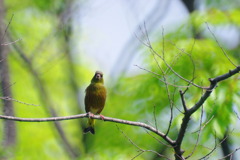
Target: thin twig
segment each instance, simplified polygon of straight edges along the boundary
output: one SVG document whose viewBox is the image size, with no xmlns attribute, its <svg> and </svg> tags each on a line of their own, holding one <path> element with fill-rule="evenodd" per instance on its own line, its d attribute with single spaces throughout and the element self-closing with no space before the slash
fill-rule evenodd
<svg viewBox="0 0 240 160">
<path fill-rule="evenodd" d="M 162 73 L 163 80 L 165 85 L 166 90 L 168 99 L 170 106 L 170 118 L 168 128 L 166 134 L 167 136 L 169 132 L 171 127 L 173 116 L 173 102 L 171 98 L 170 92 L 169 91 L 169 87 L 167 81 L 166 73 L 163 71 L 162 67 L 161 67 L 156 59 L 155 55 L 153 54 L 152 54 L 156 63 L 157 63 L 158 67 Z M 150 42 L 147 31 L 146 27 L 145 26 L 145 31 L 148 42 L 150 45 Z M 163 50 L 162 53 L 164 57 L 164 47 L 163 47 Z M 163 46 L 164 46 L 164 35 L 163 37 Z M 163 32 L 165 31 L 161 31 Z M 161 33 L 163 34 L 165 33 Z"/>
<path fill-rule="evenodd" d="M 214 115 L 203 125 L 202 126 L 202 130 L 207 126 L 214 117 Z M 191 132 L 194 133 L 199 132 L 201 130 L 196 130 L 198 131 Z"/>
<path fill-rule="evenodd" d="M 180 75 L 174 70 L 173 69 L 166 61 L 165 59 L 154 50 L 149 39 L 148 34 L 146 34 L 147 40 L 148 38 L 148 42 L 147 46 L 145 43 L 142 44 L 149 48 L 151 52 L 152 52 L 159 57 L 172 72 L 181 79 L 187 82 L 192 84 L 194 86 L 202 89 L 206 89 L 207 88 L 198 85 L 185 78 Z"/>
<path fill-rule="evenodd" d="M 210 28 L 207 22 L 204 23 L 206 24 L 208 29 L 214 38 L 218 45 L 221 49 L 224 54 L 228 60 L 233 66 L 237 67 L 237 65 L 235 65 L 231 59 L 230 59 L 228 55 L 220 44 L 215 35 Z"/>
<path fill-rule="evenodd" d="M 218 160 L 223 160 L 227 158 L 228 157 L 233 156 L 233 154 L 239 150 L 240 150 L 240 146 L 239 148 L 237 148 L 233 151 L 227 155 L 223 157 L 220 159 Z"/>
<path fill-rule="evenodd" d="M 173 69 L 166 61 L 163 57 L 158 54 L 153 48 L 149 39 L 149 37 L 147 33 L 147 31 L 145 31 L 146 34 L 145 35 L 147 39 L 147 44 L 145 43 L 142 44 L 144 45 L 150 49 L 150 51 L 159 57 L 172 72 L 181 79 L 187 82 L 192 84 L 193 86 L 203 89 L 205 89 L 205 87 L 200 86 L 194 83 L 187 79 L 186 79 L 180 75 L 174 70 Z"/>
<path fill-rule="evenodd" d="M 217 147 L 217 143 L 216 132 L 215 133 L 215 142 L 214 140 L 215 144 L 214 142 L 214 148 L 207 154 L 199 159 L 200 160 L 202 160 L 206 158 L 210 155 L 215 151 Z"/>
<path fill-rule="evenodd" d="M 163 47 L 162 52 L 162 56 L 164 60 L 165 58 L 165 45 L 164 32 L 164 27 L 162 25 L 162 49 Z"/>
<path fill-rule="evenodd" d="M 182 103 L 185 113 L 186 112 L 188 111 L 184 97 L 184 92 L 183 94 L 182 90 L 179 91 Z"/>
<path fill-rule="evenodd" d="M 173 46 L 183 53 L 187 55 L 191 61 L 192 65 L 193 65 L 192 78 L 191 82 L 193 82 L 195 78 L 195 71 L 196 69 L 194 61 L 192 57 L 192 53 L 195 45 L 195 40 L 194 38 L 193 44 L 191 48 L 190 53 L 187 52 L 183 49 L 179 48 L 176 44 L 171 41 L 170 42 Z M 184 94 L 186 91 L 183 91 Z M 185 89 L 188 90 L 188 88 Z M 189 85 L 191 84 L 190 82 Z"/>
<path fill-rule="evenodd" d="M 158 131 L 158 127 L 156 126 L 158 126 L 156 118 L 156 106 L 154 104 L 154 108 L 153 113 L 155 126 Z"/>
<path fill-rule="evenodd" d="M 186 159 L 190 158 L 194 153 L 195 152 L 198 145 L 199 144 L 200 134 L 202 130 L 202 126 L 203 116 L 203 109 L 204 111 L 203 106 L 202 104 L 201 111 L 200 124 L 199 128 L 200 128 L 197 135 L 197 139 L 193 149 L 191 153 L 186 157 Z"/>
<path fill-rule="evenodd" d="M 6 90 L 16 84 L 16 82 L 13 83 L 6 86 L 3 86 L 5 87 L 1 90 Z"/>
<path fill-rule="evenodd" d="M 168 145 L 160 140 L 156 137 L 151 134 L 146 130 L 145 130 L 147 133 L 149 135 L 157 141 L 167 147 L 172 148 L 172 146 Z"/>
<path fill-rule="evenodd" d="M 7 26 L 6 27 L 3 35 L 0 42 L 3 42 L 3 38 L 4 39 L 8 29 L 11 23 L 14 16 L 14 15 L 13 13 L 9 21 Z"/>
<path fill-rule="evenodd" d="M 143 44 L 146 45 L 148 45 L 148 42 L 145 42 L 134 32 L 135 37 Z M 141 32 L 144 38 L 145 34 L 143 31 L 142 27 L 139 25 L 139 27 L 138 25 L 139 29 Z M 145 21 L 144 24 L 145 26 Z"/>
<path fill-rule="evenodd" d="M 170 118 L 167 131 L 166 134 L 167 136 L 169 133 L 172 125 L 173 117 L 173 112 L 174 102 L 174 98 L 176 91 L 176 86 L 174 89 L 172 96 L 172 98 L 170 98 L 170 93 L 168 88 L 169 88 L 166 83 L 166 89 L 168 93 L 168 98 L 170 105 Z"/>
<path fill-rule="evenodd" d="M 175 107 L 180 113 L 184 114 L 183 110 L 182 112 L 178 107 Z"/>
<path fill-rule="evenodd" d="M 155 50 L 151 49 L 151 51 L 152 51 L 160 58 L 161 58 L 166 65 L 176 76 L 185 81 L 189 83 L 198 88 L 204 89 L 208 89 L 205 87 L 203 87 L 198 85 L 187 79 L 183 77 L 174 70 L 165 60 L 165 59 L 162 58 Z"/>
<path fill-rule="evenodd" d="M 167 136 L 169 132 L 171 127 L 173 116 L 173 102 L 171 98 L 171 96 L 169 91 L 169 87 L 167 81 L 166 73 L 165 73 L 160 65 L 157 60 L 154 54 L 152 54 L 154 59 L 157 64 L 158 67 L 162 73 L 163 80 L 165 85 L 166 90 L 168 99 L 170 106 L 170 118 L 168 128 L 166 134 Z M 147 38 L 148 44 L 150 44 L 150 42 L 147 31 L 145 24 L 144 22 L 144 31 L 145 35 Z M 163 51 L 164 52 L 164 49 L 163 47 Z M 165 54 L 163 53 L 163 55 Z"/>
<path fill-rule="evenodd" d="M 15 41 L 1 44 L 3 46 L 12 45 L 10 44 L 18 43 L 16 42 L 23 40 L 20 38 L 16 40 Z"/>
<path fill-rule="evenodd" d="M 134 65 L 137 67 L 142 70 L 147 71 L 147 72 L 152 74 L 156 76 L 156 78 L 158 78 L 161 82 L 166 83 L 169 85 L 174 86 L 172 87 L 183 88 L 187 88 L 190 86 L 180 86 L 167 82 L 166 82 L 158 77 L 163 75 L 161 75 L 155 72 L 149 70 L 141 67 L 137 65 Z"/>
<path fill-rule="evenodd" d="M 213 149 L 206 155 L 204 157 L 200 158 L 200 160 L 205 159 L 207 157 L 208 157 L 216 150 L 217 146 L 220 146 L 229 136 L 230 135 L 226 135 L 219 143 L 218 145 L 217 142 L 216 131 L 215 133 L 215 145 Z M 234 130 L 230 131 L 233 132 L 233 131 Z"/>
<path fill-rule="evenodd" d="M 25 105 L 38 106 L 40 105 L 32 104 L 28 103 L 17 100 L 10 97 L 0 97 L 0 99 L 8 101 L 14 101 Z"/>
<path fill-rule="evenodd" d="M 162 157 L 166 159 L 171 160 L 165 156 L 160 154 L 157 152 L 153 150 L 147 150 L 143 149 L 140 147 L 129 138 L 118 126 L 119 125 L 116 125 L 119 131 L 123 134 L 126 139 L 128 139 L 129 142 L 137 148 L 138 148 L 140 153 L 133 157 L 132 160 L 136 158 L 142 154 L 142 153 L 147 152 L 151 152 L 156 154 L 160 157 Z"/>
</svg>

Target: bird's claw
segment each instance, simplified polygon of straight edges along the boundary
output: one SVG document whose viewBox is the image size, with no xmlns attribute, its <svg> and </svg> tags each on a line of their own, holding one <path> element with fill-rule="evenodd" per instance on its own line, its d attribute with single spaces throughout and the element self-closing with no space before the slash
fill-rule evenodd
<svg viewBox="0 0 240 160">
<path fill-rule="evenodd" d="M 94 116 L 94 114 L 90 112 L 88 112 L 88 117 L 90 118 Z"/>
<path fill-rule="evenodd" d="M 100 118 L 104 121 L 104 116 L 100 114 Z"/>
</svg>

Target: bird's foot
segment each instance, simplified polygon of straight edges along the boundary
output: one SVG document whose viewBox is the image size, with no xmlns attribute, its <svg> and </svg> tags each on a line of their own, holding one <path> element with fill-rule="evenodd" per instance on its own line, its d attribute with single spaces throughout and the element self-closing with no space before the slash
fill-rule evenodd
<svg viewBox="0 0 240 160">
<path fill-rule="evenodd" d="M 100 118 L 104 121 L 104 116 L 100 114 Z"/>
<path fill-rule="evenodd" d="M 94 116 L 94 114 L 90 112 L 88 112 L 88 117 L 90 118 Z"/>
</svg>

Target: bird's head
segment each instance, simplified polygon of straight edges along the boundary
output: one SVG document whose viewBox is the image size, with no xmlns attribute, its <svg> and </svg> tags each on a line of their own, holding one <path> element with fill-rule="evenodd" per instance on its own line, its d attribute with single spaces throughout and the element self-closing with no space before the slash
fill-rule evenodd
<svg viewBox="0 0 240 160">
<path fill-rule="evenodd" d="M 102 83 L 103 85 L 104 82 L 103 77 L 103 73 L 100 71 L 96 71 L 94 76 L 93 77 L 91 81 L 91 83 Z"/>
</svg>

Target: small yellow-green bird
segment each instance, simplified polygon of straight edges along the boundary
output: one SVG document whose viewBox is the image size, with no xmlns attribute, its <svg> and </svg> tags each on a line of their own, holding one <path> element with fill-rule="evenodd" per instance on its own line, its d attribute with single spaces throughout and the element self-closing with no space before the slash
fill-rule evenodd
<svg viewBox="0 0 240 160">
<path fill-rule="evenodd" d="M 92 114 L 100 114 L 103 109 L 105 104 L 106 96 L 107 92 L 105 87 L 104 86 L 103 73 L 99 71 L 96 71 L 91 81 L 91 84 L 86 88 L 85 103 L 85 109 L 87 113 Z M 90 115 L 87 128 L 85 128 L 83 132 L 85 133 L 90 132 L 93 134 L 95 134 L 94 126 L 95 122 L 95 120 L 91 118 L 91 115 Z M 100 115 L 102 118 L 104 117 Z"/>
</svg>

